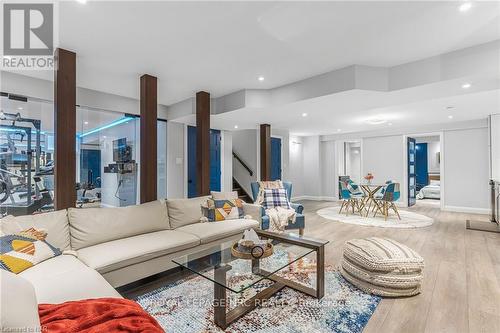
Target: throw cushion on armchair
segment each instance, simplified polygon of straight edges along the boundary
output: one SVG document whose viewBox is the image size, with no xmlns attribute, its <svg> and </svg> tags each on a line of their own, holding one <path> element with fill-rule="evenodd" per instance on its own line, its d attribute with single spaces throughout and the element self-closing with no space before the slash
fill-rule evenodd
<svg viewBox="0 0 500 333">
<path fill-rule="evenodd" d="M 286 191 L 283 187 L 278 189 L 264 189 L 264 199 L 262 205 L 264 209 L 268 209 L 276 207 L 281 207 L 287 209 L 292 209 L 288 200 Z"/>
</svg>

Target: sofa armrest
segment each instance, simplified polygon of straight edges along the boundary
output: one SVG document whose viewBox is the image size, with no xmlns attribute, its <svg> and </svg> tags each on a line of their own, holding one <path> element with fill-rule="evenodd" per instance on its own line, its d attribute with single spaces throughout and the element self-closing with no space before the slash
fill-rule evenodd
<svg viewBox="0 0 500 333">
<path fill-rule="evenodd" d="M 302 214 L 304 208 L 302 204 L 292 203 L 291 202 L 291 206 L 297 213 Z"/>
<path fill-rule="evenodd" d="M 259 222 L 260 225 L 261 221 L 261 206 L 256 204 L 244 203 L 243 202 L 243 207 L 244 215 L 250 215 L 252 218 L 253 219 Z"/>
</svg>

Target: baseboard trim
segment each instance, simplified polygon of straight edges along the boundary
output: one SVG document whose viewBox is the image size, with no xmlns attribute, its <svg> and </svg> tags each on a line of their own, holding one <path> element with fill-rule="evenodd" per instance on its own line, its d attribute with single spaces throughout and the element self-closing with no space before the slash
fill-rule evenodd
<svg viewBox="0 0 500 333">
<path fill-rule="evenodd" d="M 446 206 L 441 210 L 445 211 L 456 212 L 466 213 L 481 214 L 488 214 L 492 211 L 490 209 L 482 208 L 465 207 L 457 206 Z"/>
<path fill-rule="evenodd" d="M 292 201 L 308 200 L 315 201 L 338 201 L 338 199 L 334 197 L 322 196 L 298 196 L 296 197 L 292 197 Z"/>
</svg>

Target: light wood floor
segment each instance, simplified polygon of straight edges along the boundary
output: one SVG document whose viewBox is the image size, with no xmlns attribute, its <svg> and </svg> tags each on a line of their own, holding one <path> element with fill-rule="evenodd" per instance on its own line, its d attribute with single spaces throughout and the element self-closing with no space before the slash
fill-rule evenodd
<svg viewBox="0 0 500 333">
<path fill-rule="evenodd" d="M 431 227 L 418 229 L 398 229 L 365 227 L 336 222 L 322 218 L 315 213 L 318 209 L 334 205 L 332 202 L 303 201 L 307 225 L 305 235 L 330 240 L 326 250 L 326 262 L 335 266 L 339 261 L 343 244 L 348 239 L 375 236 L 389 237 L 411 247 L 425 258 L 425 268 L 422 294 L 409 298 L 383 299 L 363 332 L 403 332 L 407 333 L 420 332 L 500 332 L 500 234 L 465 230 L 465 220 L 469 218 L 479 219 L 487 221 L 487 216 L 446 212 L 442 212 L 436 207 L 418 207 L 409 209 L 434 218 L 435 222 Z"/>
</svg>

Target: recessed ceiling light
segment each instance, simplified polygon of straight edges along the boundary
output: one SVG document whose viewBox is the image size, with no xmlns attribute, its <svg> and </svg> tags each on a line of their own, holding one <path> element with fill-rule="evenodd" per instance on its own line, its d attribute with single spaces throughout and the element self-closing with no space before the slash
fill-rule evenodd
<svg viewBox="0 0 500 333">
<path fill-rule="evenodd" d="M 234 125 L 234 128 L 237 129 L 238 129 L 238 125 Z"/>
<path fill-rule="evenodd" d="M 87 0 L 75 0 L 78 2 L 82 4 L 86 4 L 87 2 Z"/>
<path fill-rule="evenodd" d="M 107 137 L 108 136 L 103 136 L 103 139 L 106 139 Z"/>
<path fill-rule="evenodd" d="M 453 115 L 448 115 L 449 120 L 450 119 L 453 119 Z"/>
<path fill-rule="evenodd" d="M 460 12 L 465 12 L 471 9 L 472 5 L 472 3 L 470 2 L 464 2 L 466 3 L 461 4 L 458 8 Z"/>
<path fill-rule="evenodd" d="M 84 121 L 84 125 L 88 125 L 90 123 L 88 121 Z"/>
<path fill-rule="evenodd" d="M 366 122 L 373 125 L 377 125 L 387 123 L 387 120 L 386 119 L 378 118 L 371 118 L 373 119 L 368 119 Z"/>
<path fill-rule="evenodd" d="M 302 117 L 306 117 L 309 115 L 306 113 L 302 113 Z"/>
<path fill-rule="evenodd" d="M 341 129 L 337 129 L 337 132 L 341 132 L 342 130 Z"/>
<path fill-rule="evenodd" d="M 471 84 L 469 83 L 464 83 L 463 85 L 462 83 L 462 88 L 465 89 L 467 89 L 471 87 Z"/>
<path fill-rule="evenodd" d="M 23 107 L 19 107 L 16 109 L 20 110 L 23 110 Z"/>
<path fill-rule="evenodd" d="M 392 126 L 394 124 L 392 123 L 388 123 L 388 126 Z"/>
<path fill-rule="evenodd" d="M 262 76 L 259 76 L 258 79 L 258 81 L 262 81 L 261 82 L 265 80 L 266 79 Z"/>
</svg>

